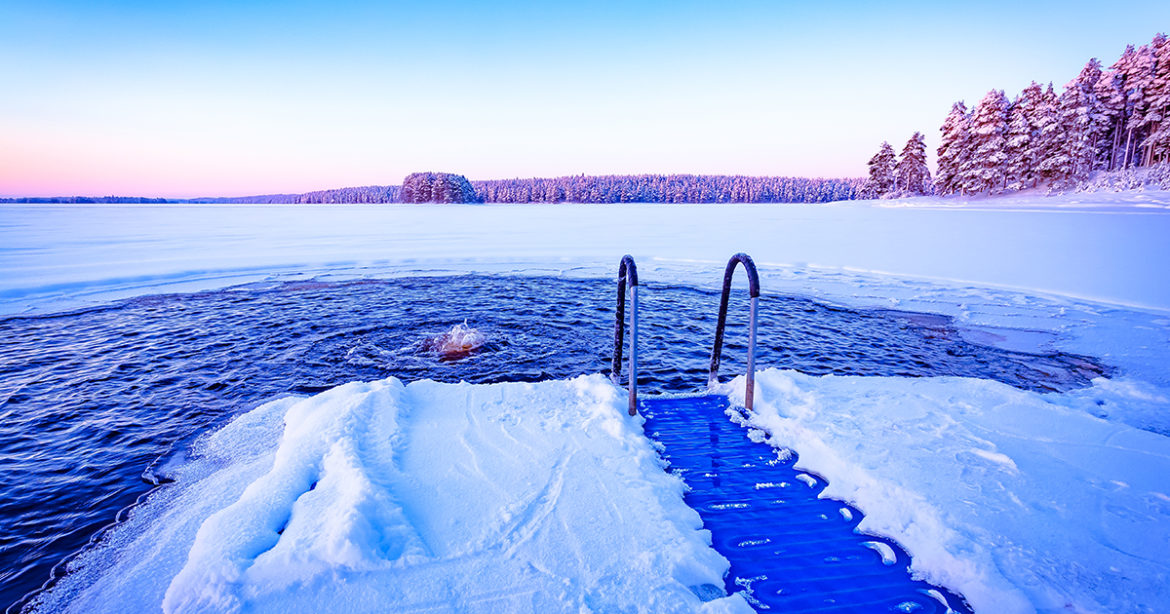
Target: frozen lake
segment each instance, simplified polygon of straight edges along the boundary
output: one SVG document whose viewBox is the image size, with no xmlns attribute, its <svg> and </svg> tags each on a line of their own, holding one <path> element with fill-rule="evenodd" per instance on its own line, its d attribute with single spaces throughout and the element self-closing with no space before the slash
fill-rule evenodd
<svg viewBox="0 0 1170 614">
<path fill-rule="evenodd" d="M 728 255 L 745 251 L 758 263 L 765 291 L 762 366 L 801 372 L 772 372 L 762 379 L 759 420 L 773 444 L 791 447 L 829 479 L 834 494 L 866 512 L 869 527 L 900 541 L 915 557 L 917 571 L 996 611 L 1048 611 L 1066 601 L 1079 607 L 1140 611 L 1170 604 L 1170 594 L 1142 589 L 1170 567 L 1159 549 L 1168 538 L 1170 487 L 1159 468 L 1170 455 L 1170 198 L 1164 193 L 1047 199 L 1025 197 L 957 205 L 928 199 L 835 205 L 630 205 L 419 206 L 0 206 L 0 314 L 10 342 L 2 356 L 4 414 L 12 428 L 4 445 L 12 470 L 36 467 L 56 433 L 83 448 L 54 460 L 68 479 L 91 480 L 82 528 L 59 544 L 82 544 L 107 515 L 147 488 L 137 482 L 147 458 L 218 420 L 285 392 L 330 394 L 333 385 L 390 376 L 505 381 L 561 380 L 579 373 L 604 371 L 616 261 L 626 252 L 635 256 L 646 288 L 643 316 L 652 348 L 643 357 L 651 390 L 678 390 L 696 375 L 701 379 L 711 316 L 700 306 L 713 295 Z M 94 550 L 80 575 L 53 598 L 69 601 L 74 590 L 162 599 L 158 569 L 142 566 L 121 583 L 110 557 Z M 422 336 L 477 313 L 494 344 L 479 358 L 454 364 L 438 363 L 411 350 Z M 177 574 L 196 529 L 214 510 L 146 506 L 143 517 L 174 526 L 187 540 L 165 554 L 167 574 Z M 254 409 L 267 437 L 254 443 L 257 459 L 271 458 L 285 405 Z M 28 477 L 28 488 L 13 492 L 12 510 L 40 499 L 53 480 Z M 42 574 L 56 554 L 42 545 L 21 573 Z M 134 523 L 114 532 L 114 542 L 149 549 Z M 735 315 L 728 348 L 728 372 L 741 369 Z M 186 470 L 204 477 L 248 486 L 213 466 Z M 182 570 L 187 584 L 175 580 L 177 595 L 198 584 L 202 566 Z M 136 415 L 160 403 L 168 424 Z M 890 505 L 891 494 L 922 502 L 913 509 Z M 413 312 L 425 331 L 390 316 Z M 93 457 L 70 479 L 71 457 Z M 87 433 L 103 432 L 101 446 L 87 446 Z M 232 287 L 231 291 L 151 296 Z M 490 386 L 468 398 L 492 398 Z M 84 400 L 101 398 L 97 413 Z"/>
</svg>

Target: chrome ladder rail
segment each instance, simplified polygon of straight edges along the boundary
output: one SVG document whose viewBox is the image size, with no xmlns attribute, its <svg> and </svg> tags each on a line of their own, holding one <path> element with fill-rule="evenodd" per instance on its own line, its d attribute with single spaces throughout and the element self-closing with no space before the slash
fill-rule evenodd
<svg viewBox="0 0 1170 614">
<path fill-rule="evenodd" d="M 737 253 L 730 260 L 726 268 L 723 282 L 722 293 L 715 338 L 711 358 L 708 384 L 709 388 L 719 384 L 718 375 L 732 279 L 737 265 L 742 264 L 748 277 L 750 301 L 749 332 L 747 366 L 745 393 L 745 409 L 753 410 L 756 337 L 759 291 L 759 279 L 756 267 L 752 259 L 747 254 Z"/>
<path fill-rule="evenodd" d="M 615 385 L 619 383 L 623 350 L 623 340 L 625 320 L 625 307 L 626 289 L 629 288 L 630 300 L 630 334 L 629 377 L 628 381 L 629 399 L 628 413 L 631 417 L 637 414 L 637 377 L 638 355 L 637 335 L 638 329 L 638 300 L 637 291 L 638 281 L 636 265 L 631 255 L 625 255 L 620 262 L 618 276 L 617 303 L 614 351 L 611 372 L 611 377 Z"/>
</svg>

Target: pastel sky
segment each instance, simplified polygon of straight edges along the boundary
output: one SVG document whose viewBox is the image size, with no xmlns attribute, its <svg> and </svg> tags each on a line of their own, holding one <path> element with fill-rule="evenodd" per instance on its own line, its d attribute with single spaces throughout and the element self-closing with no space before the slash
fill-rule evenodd
<svg viewBox="0 0 1170 614">
<path fill-rule="evenodd" d="M 599 1 L 558 4 L 526 1 L 322 2 L 55 0 L 0 0 L 0 195 L 135 195 L 177 197 L 298 192 L 335 187 L 397 183 L 412 170 L 461 172 L 472 179 L 614 173 L 715 173 L 765 175 L 860 176 L 880 141 L 889 140 L 898 150 L 914 130 L 924 131 L 933 150 L 941 121 L 954 100 L 976 101 L 991 87 L 1015 94 L 1032 79 L 1065 84 L 1091 56 L 1110 64 L 1129 43 L 1142 44 L 1170 26 L 1170 2 L 1134 0 L 1120 13 L 1106 3 L 1000 1 L 961 3 Z"/>
</svg>

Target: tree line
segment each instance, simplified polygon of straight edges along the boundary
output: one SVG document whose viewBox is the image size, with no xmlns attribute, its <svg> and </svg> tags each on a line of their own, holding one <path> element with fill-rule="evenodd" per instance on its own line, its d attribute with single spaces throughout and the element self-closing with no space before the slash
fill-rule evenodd
<svg viewBox="0 0 1170 614">
<path fill-rule="evenodd" d="M 324 203 L 418 203 L 428 202 L 557 203 L 563 202 L 600 203 L 638 202 L 649 203 L 823 203 L 857 198 L 864 181 L 857 178 L 809 178 L 674 174 L 670 175 L 613 175 L 597 176 L 581 175 L 550 178 L 526 178 L 468 181 L 462 175 L 428 172 L 410 174 L 400 186 L 366 186 L 289 195 L 271 195 L 230 198 L 198 199 L 194 202 L 223 203 L 278 203 L 301 204 Z"/>
<path fill-rule="evenodd" d="M 181 202 L 220 204 L 313 204 L 388 203 L 400 202 L 400 186 L 372 186 L 350 187 L 316 191 L 298 194 L 276 194 L 239 197 L 221 197 L 189 199 Z"/>
<path fill-rule="evenodd" d="M 297 194 L 275 194 L 238 197 L 216 197 L 185 199 L 150 199 L 115 197 L 102 198 L 71 197 L 4 199 L 0 202 L 116 202 L 131 203 L 274 204 L 395 203 L 431 202 L 546 203 L 570 202 L 593 203 L 642 202 L 647 203 L 818 203 L 856 199 L 864 181 L 857 178 L 820 178 L 705 175 L 617 175 L 595 176 L 582 175 L 561 177 L 469 181 L 460 175 L 430 172 L 409 174 L 402 185 L 350 187 Z"/>
<path fill-rule="evenodd" d="M 955 103 L 940 129 L 942 136 L 938 152 L 937 192 L 941 194 L 997 193 L 1046 186 L 1067 188 L 1090 177 L 1094 172 L 1145 167 L 1170 159 L 1170 44 L 1164 34 L 1157 34 L 1151 43 L 1135 48 L 1131 44 L 1107 70 L 1095 57 L 1057 94 L 1050 82 L 1045 88 L 1034 81 L 1010 101 L 1002 90 L 990 90 L 972 110 L 962 102 Z"/>
<path fill-rule="evenodd" d="M 1050 82 L 1045 88 L 1034 81 L 1010 100 L 1002 90 L 991 90 L 971 109 L 963 101 L 955 102 L 940 128 L 941 140 L 937 152 L 937 172 L 930 183 L 921 182 L 923 164 L 919 165 L 916 133 L 910 162 L 905 162 L 911 142 L 903 152 L 903 160 L 895 161 L 891 146 L 885 143 L 869 163 L 869 175 L 862 197 L 875 198 L 921 194 L 993 194 L 1045 186 L 1064 190 L 1089 179 L 1095 172 L 1144 168 L 1170 161 L 1170 43 L 1161 32 L 1147 45 L 1127 47 L 1118 60 L 1106 69 L 1095 57 L 1058 94 Z"/>
<path fill-rule="evenodd" d="M 162 198 L 108 196 L 98 197 L 72 196 L 70 197 L 30 197 L 0 198 L 0 203 L 25 204 L 49 204 L 53 203 L 66 204 L 163 204 L 174 201 Z"/>
<path fill-rule="evenodd" d="M 549 178 L 509 179 L 471 182 L 483 202 L 511 203 L 548 202 L 614 203 L 625 202 L 667 203 L 818 203 L 855 199 L 862 184 L 862 179 L 844 178 L 760 177 L 746 176 L 674 174 L 669 175 L 643 174 L 593 176 L 583 175 Z"/>
</svg>

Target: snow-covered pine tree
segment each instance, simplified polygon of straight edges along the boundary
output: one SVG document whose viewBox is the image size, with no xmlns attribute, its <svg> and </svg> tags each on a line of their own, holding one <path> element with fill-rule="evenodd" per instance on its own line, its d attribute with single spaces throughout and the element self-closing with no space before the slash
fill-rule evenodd
<svg viewBox="0 0 1170 614">
<path fill-rule="evenodd" d="M 1060 129 L 1062 133 L 1061 146 L 1068 165 L 1064 178 L 1073 182 L 1088 178 L 1091 172 L 1098 169 L 1097 161 L 1098 147 L 1108 126 L 1104 108 L 1097 96 L 1095 87 L 1101 77 L 1101 64 L 1094 58 L 1087 63 L 1078 76 L 1067 84 L 1065 90 L 1058 99 Z"/>
<path fill-rule="evenodd" d="M 1043 93 L 1039 85 L 1034 81 L 1021 92 L 1009 109 L 1005 146 L 1007 155 L 1004 166 L 1005 178 L 1008 190 L 1018 190 L 1034 187 L 1037 182 L 1037 153 L 1034 147 L 1037 129 L 1035 124 L 1037 109 L 1041 102 Z"/>
<path fill-rule="evenodd" d="M 894 194 L 898 196 L 914 196 L 930 194 L 932 190 L 931 174 L 926 162 L 926 148 L 923 135 L 919 132 L 915 132 L 905 145 L 894 171 L 894 183 L 896 190 Z"/>
<path fill-rule="evenodd" d="M 869 177 L 862 191 L 863 198 L 873 199 L 880 198 L 894 191 L 894 172 L 896 164 L 896 157 L 894 151 L 888 142 L 883 142 L 878 152 L 868 161 Z"/>
<path fill-rule="evenodd" d="M 1033 148 L 1039 182 L 1049 183 L 1063 181 L 1067 174 L 1069 163 L 1062 146 L 1062 137 L 1057 104 L 1058 100 L 1051 83 L 1049 83 L 1036 109 L 1034 124 L 1035 128 Z"/>
<path fill-rule="evenodd" d="M 1154 63 L 1153 71 L 1149 88 L 1145 93 L 1147 100 L 1146 121 L 1151 132 L 1143 144 L 1146 151 L 1145 164 L 1150 165 L 1163 161 L 1170 160 L 1170 43 L 1164 34 L 1158 34 L 1152 43 Z"/>
<path fill-rule="evenodd" d="M 1005 188 L 1004 164 L 1007 158 L 1006 143 L 1008 101 L 1002 90 L 990 90 L 977 106 L 971 120 L 971 157 L 965 166 L 960 168 L 965 191 L 971 193 L 997 193 Z"/>
<path fill-rule="evenodd" d="M 960 191 L 960 170 L 968 154 L 967 140 L 968 136 L 969 113 L 964 103 L 960 101 L 955 103 L 940 129 L 941 139 L 937 152 L 937 162 L 938 170 L 935 183 L 935 191 L 941 195 L 949 195 Z"/>
<path fill-rule="evenodd" d="M 1145 153 L 1144 142 L 1151 132 L 1153 116 L 1152 117 L 1149 93 L 1155 88 L 1154 79 L 1156 64 L 1156 45 L 1163 36 L 1158 34 L 1151 44 L 1139 47 L 1136 52 L 1129 82 L 1129 95 L 1133 105 L 1131 119 L 1127 127 L 1126 144 L 1126 167 L 1142 166 L 1145 162 Z"/>
<path fill-rule="evenodd" d="M 1160 32 L 1149 44 L 1135 48 L 1131 45 L 1107 71 L 1093 58 L 1058 98 L 1051 85 L 1038 96 L 1038 86 L 1032 85 L 1012 102 L 993 90 L 970 112 L 961 104 L 954 105 L 941 130 L 943 136 L 938 151 L 938 169 L 934 186 L 938 194 L 993 192 L 1006 188 L 1019 189 L 1046 183 L 1061 187 L 1096 170 L 1130 168 L 1170 162 L 1170 39 Z"/>
<path fill-rule="evenodd" d="M 1117 61 L 1106 71 L 1102 75 L 1096 86 L 1096 93 L 1101 102 L 1109 124 L 1103 147 L 1103 157 L 1107 159 L 1107 169 L 1112 170 L 1122 168 L 1124 164 L 1127 128 L 1131 118 L 1134 104 L 1131 98 L 1129 85 L 1135 65 L 1136 53 L 1133 45 L 1129 45 Z"/>
</svg>

